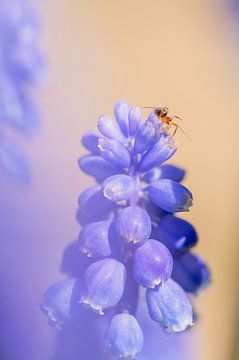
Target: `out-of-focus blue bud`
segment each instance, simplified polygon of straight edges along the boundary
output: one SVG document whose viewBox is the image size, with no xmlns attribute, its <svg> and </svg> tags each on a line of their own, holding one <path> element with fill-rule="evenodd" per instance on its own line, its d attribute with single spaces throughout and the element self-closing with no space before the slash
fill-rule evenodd
<svg viewBox="0 0 239 360">
<path fill-rule="evenodd" d="M 143 242 L 149 238 L 151 231 L 151 221 L 149 216 L 147 212 L 143 209 L 139 207 L 135 206 L 129 206 L 122 210 L 117 216 L 115 222 L 115 229 L 120 241 L 124 244 L 138 244 Z"/>
<path fill-rule="evenodd" d="M 182 255 L 175 258 L 173 274 L 172 276 L 175 281 L 181 285 L 186 292 L 194 293 L 196 294 L 210 283 L 211 279 L 210 271 L 206 264 L 201 257 L 195 255 L 190 253 L 186 253 Z"/>
<path fill-rule="evenodd" d="M 102 185 L 103 191 L 104 196 L 108 199 L 114 201 L 128 200 L 131 197 L 135 190 L 135 182 L 133 178 L 127 175 L 122 175 L 118 174 L 120 175 L 115 175 L 108 178 L 104 181 Z"/>
<path fill-rule="evenodd" d="M 153 229 L 153 236 L 158 240 L 162 242 L 171 249 L 174 250 L 183 251 L 187 250 L 196 245 L 198 238 L 197 234 L 193 226 L 188 222 L 184 220 L 169 214 L 162 217 L 157 227 Z"/>
<path fill-rule="evenodd" d="M 148 310 L 151 317 L 154 321 L 158 322 L 165 327 L 170 331 L 175 332 L 180 332 L 193 325 L 193 312 L 191 304 L 185 292 L 176 282 L 170 279 L 168 281 L 160 286 L 153 290 L 147 289 L 147 300 Z"/>
<path fill-rule="evenodd" d="M 129 105 L 124 101 L 120 101 L 115 104 L 114 111 L 116 120 L 119 125 L 122 132 L 125 136 L 128 136 L 129 132 L 129 122 L 128 117 L 130 109 Z"/>
<path fill-rule="evenodd" d="M 101 156 L 106 160 L 117 166 L 124 167 L 129 167 L 131 162 L 130 155 L 128 151 L 122 144 L 115 140 L 103 138 L 100 138 L 98 144 L 98 148 Z"/>
<path fill-rule="evenodd" d="M 140 326 L 137 321 L 135 317 L 129 314 L 125 313 L 121 313 L 114 316 L 111 321 L 110 325 L 106 333 L 105 338 L 105 345 L 106 349 L 121 359 L 134 359 L 138 353 L 142 350 L 143 346 L 143 333 Z"/>
<path fill-rule="evenodd" d="M 24 155 L 18 146 L 13 143 L 12 141 L 0 139 L 0 167 L 8 178 L 12 181 L 20 182 L 22 185 L 26 185 L 29 183 L 31 175 L 28 163 Z"/>
<path fill-rule="evenodd" d="M 148 288 L 154 288 L 158 285 L 167 281 L 170 277 L 172 273 L 173 265 L 173 260 L 172 256 L 166 246 L 158 241 L 153 239 L 149 239 L 135 251 L 133 263 L 133 272 L 135 280 L 141 285 Z"/>
<path fill-rule="evenodd" d="M 131 109 L 129 115 L 129 133 L 131 136 L 135 136 L 140 125 L 141 119 L 141 111 L 139 107 L 136 107 Z"/>
<path fill-rule="evenodd" d="M 139 166 L 140 171 L 144 172 L 154 167 L 159 166 L 173 156 L 177 149 L 176 148 L 173 139 L 169 140 L 168 139 L 167 137 L 161 136 L 159 141 L 143 156 Z"/>
<path fill-rule="evenodd" d="M 105 258 L 107 259 L 100 260 L 90 265 L 84 274 L 83 281 L 80 303 L 88 305 L 91 309 L 99 313 L 99 314 L 103 314 L 103 310 L 109 308 L 114 307 L 120 300 L 123 294 L 125 285 L 126 277 L 126 271 L 124 265 L 120 262 L 114 259 L 110 258 Z"/>
<path fill-rule="evenodd" d="M 149 192 L 151 199 L 157 206 L 170 213 L 184 211 L 189 211 L 189 209 L 192 205 L 192 194 L 187 188 L 180 184 L 174 181 L 166 179 L 162 179 L 152 183 L 149 188 Z"/>
<path fill-rule="evenodd" d="M 102 135 L 107 137 L 107 138 L 116 140 L 124 144 L 126 140 L 126 139 L 122 133 L 118 125 L 111 117 L 104 115 L 103 115 L 99 117 L 98 122 L 98 128 Z"/>
<path fill-rule="evenodd" d="M 111 249 L 109 241 L 109 228 L 112 221 L 99 221 L 101 222 L 96 222 L 88 224 L 81 229 L 79 237 L 79 241 L 80 249 L 81 253 L 89 257 L 93 257 L 98 258 L 110 256 L 111 252 Z"/>
<path fill-rule="evenodd" d="M 161 135 L 161 124 L 158 120 L 154 118 L 150 118 L 139 128 L 136 134 L 135 141 L 134 149 L 135 153 L 142 153 L 150 148 L 155 145 L 158 141 Z"/>
</svg>

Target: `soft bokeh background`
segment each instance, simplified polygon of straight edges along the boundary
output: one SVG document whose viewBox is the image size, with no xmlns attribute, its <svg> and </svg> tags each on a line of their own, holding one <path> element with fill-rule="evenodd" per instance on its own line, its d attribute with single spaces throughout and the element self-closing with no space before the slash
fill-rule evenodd
<svg viewBox="0 0 239 360">
<path fill-rule="evenodd" d="M 45 47 L 48 55 L 49 71 L 48 80 L 36 96 L 42 106 L 43 124 L 41 132 L 34 142 L 25 145 L 30 155 L 34 177 L 30 189 L 22 189 L 8 184 L 4 179 L 0 179 L 2 191 L 0 226 L 2 234 L 2 246 L 0 258 L 1 284 L 1 325 L 4 329 L 1 352 L 3 360 L 51 360 L 55 338 L 55 331 L 46 325 L 46 319 L 39 311 L 38 304 L 46 287 L 60 278 L 59 265 L 63 248 L 78 235 L 79 229 L 75 219 L 75 211 L 78 194 L 90 180 L 77 169 L 77 159 L 83 152 L 80 142 L 81 135 L 87 130 L 95 127 L 98 115 L 102 113 L 111 113 L 115 100 L 126 99 L 133 105 L 165 104 L 172 112 L 184 118 L 183 126 L 194 141 L 190 142 L 178 133 L 179 149 L 174 159 L 175 163 L 188 169 L 186 184 L 194 193 L 194 208 L 185 217 L 194 223 L 200 235 L 200 243 L 196 251 L 205 257 L 211 267 L 213 280 L 212 286 L 195 301 L 200 320 L 193 332 L 195 333 L 190 360 L 222 360 L 235 359 L 233 352 L 235 345 L 238 296 L 238 227 L 239 193 L 238 189 L 239 87 L 239 15 L 229 0 L 211 0 L 207 1 L 191 0 L 170 1 L 154 0 L 123 0 L 119 1 L 101 0 L 48 0 L 36 2 L 43 19 Z"/>
</svg>

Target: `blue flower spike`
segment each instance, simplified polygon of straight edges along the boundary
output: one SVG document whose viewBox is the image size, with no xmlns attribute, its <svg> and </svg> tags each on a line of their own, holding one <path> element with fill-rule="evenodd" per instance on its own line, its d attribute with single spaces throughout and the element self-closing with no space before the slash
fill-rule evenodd
<svg viewBox="0 0 239 360">
<path fill-rule="evenodd" d="M 192 205 L 192 193 L 181 183 L 184 178 L 185 170 L 167 163 L 175 154 L 177 149 L 175 138 L 166 133 L 162 122 L 155 116 L 153 110 L 145 120 L 139 107 L 130 107 L 126 101 L 116 103 L 114 110 L 115 119 L 106 115 L 100 116 L 98 123 L 99 133 L 91 132 L 83 137 L 82 144 L 90 152 L 79 160 L 80 167 L 85 173 L 94 177 L 96 184 L 83 191 L 80 196 L 77 216 L 81 229 L 78 244 L 71 246 L 65 257 L 65 272 L 71 276 L 78 276 L 81 286 L 78 300 L 81 310 L 84 306 L 89 313 L 102 321 L 101 331 L 106 328 L 105 337 L 105 350 L 109 351 L 115 359 L 135 359 L 143 347 L 144 324 L 139 324 L 137 320 L 137 304 L 146 299 L 138 295 L 145 289 L 147 306 L 150 317 L 168 331 L 175 332 L 183 331 L 193 325 L 193 309 L 187 293 L 197 293 L 209 283 L 210 279 L 209 269 L 203 260 L 189 251 L 197 244 L 198 238 L 196 231 L 190 223 L 178 216 L 179 212 L 187 212 Z M 79 267 L 78 262 L 82 256 L 86 261 Z M 92 332 L 95 325 L 92 321 Z"/>
<path fill-rule="evenodd" d="M 105 345 L 106 349 L 114 354 L 121 359 L 135 359 L 136 355 L 142 350 L 143 346 L 143 334 L 142 330 L 135 317 L 127 313 L 121 313 L 115 315 L 112 319 L 109 327 L 106 333 L 105 338 Z"/>
</svg>

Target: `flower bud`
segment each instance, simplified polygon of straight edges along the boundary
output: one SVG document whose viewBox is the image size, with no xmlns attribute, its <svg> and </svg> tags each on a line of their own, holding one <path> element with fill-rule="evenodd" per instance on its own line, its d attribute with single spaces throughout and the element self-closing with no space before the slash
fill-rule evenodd
<svg viewBox="0 0 239 360">
<path fill-rule="evenodd" d="M 103 189 L 103 193 L 106 198 L 110 200 L 115 201 L 127 200 L 131 197 L 135 190 L 135 182 L 133 178 L 127 175 L 116 175 L 108 178 L 104 181 L 102 185 Z"/>
<path fill-rule="evenodd" d="M 168 281 L 160 286 L 153 290 L 147 289 L 147 300 L 148 310 L 151 317 L 154 321 L 158 322 L 169 330 L 173 332 L 179 332 L 184 330 L 188 327 L 193 325 L 193 312 L 191 304 L 185 292 L 176 282 L 170 279 Z"/>
<path fill-rule="evenodd" d="M 182 211 L 189 211 L 189 209 L 192 205 L 192 194 L 187 188 L 180 184 L 174 181 L 166 179 L 162 179 L 152 183 L 149 188 L 149 192 L 151 199 L 157 206 L 170 213 Z"/>
<path fill-rule="evenodd" d="M 102 137 L 98 134 L 94 132 L 89 132 L 84 135 L 83 136 L 81 142 L 84 147 L 93 154 L 95 155 L 99 155 L 98 143 L 99 139 L 102 139 Z"/>
<path fill-rule="evenodd" d="M 114 111 L 117 122 L 119 125 L 122 132 L 125 136 L 128 136 L 129 132 L 129 128 L 128 117 L 130 109 L 129 105 L 124 101 L 120 101 L 115 104 Z"/>
<path fill-rule="evenodd" d="M 185 291 L 196 294 L 205 287 L 209 284 L 211 279 L 210 272 L 206 264 L 200 257 L 195 255 L 191 253 L 186 253 L 176 258 L 174 265 L 173 275 L 172 276 L 175 281 L 182 286 Z"/>
<path fill-rule="evenodd" d="M 101 156 L 107 161 L 108 161 L 117 166 L 124 167 L 129 167 L 131 162 L 130 155 L 128 151 L 122 144 L 115 140 L 103 138 L 100 138 L 98 144 L 99 151 Z"/>
<path fill-rule="evenodd" d="M 154 228 L 153 232 L 153 236 L 158 240 L 162 242 L 171 250 L 183 251 L 187 250 L 196 245 L 198 238 L 197 234 L 193 226 L 188 222 L 175 216 L 169 214 L 162 217 L 158 225 L 158 227 Z"/>
<path fill-rule="evenodd" d="M 100 116 L 98 120 L 98 128 L 102 135 L 110 139 L 113 139 L 118 141 L 124 144 L 126 140 L 126 139 L 122 133 L 118 125 L 111 117 L 103 115 L 104 116 Z"/>
<path fill-rule="evenodd" d="M 159 141 L 143 156 L 139 166 L 139 168 L 142 172 L 147 171 L 152 168 L 158 166 L 159 166 L 173 156 L 177 149 L 176 148 L 173 139 L 169 140 L 165 136 L 161 136 Z"/>
<path fill-rule="evenodd" d="M 125 313 L 121 313 L 114 316 L 111 321 L 110 325 L 106 333 L 105 338 L 105 346 L 107 350 L 111 352 L 119 358 L 129 359 L 134 359 L 138 353 L 142 350 L 143 346 L 143 333 L 135 317 L 129 314 Z"/>
<path fill-rule="evenodd" d="M 125 244 L 138 244 L 143 242 L 149 238 L 151 231 L 151 221 L 149 216 L 147 212 L 143 209 L 139 207 L 133 206 L 129 206 L 122 210 L 117 216 L 115 222 L 115 226 L 116 232 L 120 240 Z"/>
<path fill-rule="evenodd" d="M 79 238 L 80 249 L 81 253 L 89 257 L 93 257 L 98 258 L 110 256 L 111 252 L 111 248 L 109 242 L 109 229 L 111 222 L 109 221 L 99 221 L 101 222 L 96 222 L 85 225 L 87 226 L 82 227 Z"/>
<path fill-rule="evenodd" d="M 168 249 L 163 244 L 156 240 L 150 239 L 136 249 L 133 262 L 133 272 L 135 280 L 141 285 L 148 288 L 154 288 L 161 283 L 163 283 L 169 279 L 172 273 L 173 265 L 173 259 Z"/>
<path fill-rule="evenodd" d="M 136 134 L 135 141 L 134 149 L 135 153 L 142 153 L 152 147 L 159 139 L 161 135 L 161 123 L 158 119 L 152 118 L 150 118 L 139 128 Z"/>
<path fill-rule="evenodd" d="M 99 313 L 99 314 L 103 314 L 103 309 L 114 307 L 120 300 L 123 294 L 125 285 L 126 277 L 126 271 L 124 265 L 120 262 L 114 259 L 109 258 L 100 260 L 90 265 L 86 271 L 83 278 L 83 283 L 80 302 L 89 306 L 93 310 Z"/>
<path fill-rule="evenodd" d="M 140 125 L 141 117 L 141 111 L 139 107 L 136 107 L 131 109 L 129 115 L 129 132 L 131 136 L 135 136 Z"/>
</svg>

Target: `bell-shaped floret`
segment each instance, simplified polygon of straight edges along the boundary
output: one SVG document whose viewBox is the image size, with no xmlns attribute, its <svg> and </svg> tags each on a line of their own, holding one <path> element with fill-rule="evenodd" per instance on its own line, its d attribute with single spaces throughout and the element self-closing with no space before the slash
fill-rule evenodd
<svg viewBox="0 0 239 360">
<path fill-rule="evenodd" d="M 147 212 L 143 209 L 139 207 L 133 206 L 129 206 L 122 210 L 117 216 L 115 222 L 115 229 L 120 241 L 125 245 L 130 244 L 138 244 L 143 242 L 149 238 L 151 231 L 151 221 L 149 216 Z"/>
<path fill-rule="evenodd" d="M 121 313 L 114 316 L 111 321 L 110 325 L 106 333 L 105 338 L 105 345 L 106 349 L 121 359 L 134 359 L 138 353 L 142 350 L 143 346 L 143 334 L 142 330 L 135 317 L 129 314 L 125 313 Z"/>
<path fill-rule="evenodd" d="M 104 196 L 108 199 L 114 201 L 118 201 L 127 200 L 132 196 L 135 191 L 135 183 L 134 179 L 130 176 L 121 174 L 113 176 L 112 176 L 108 178 L 104 181 L 102 185 L 103 191 Z"/>
<path fill-rule="evenodd" d="M 149 239 L 135 251 L 133 263 L 133 272 L 135 280 L 141 285 L 148 288 L 154 288 L 158 285 L 167 281 L 170 277 L 172 273 L 173 265 L 173 260 L 172 256 L 167 247 L 158 241 L 153 239 Z"/>
<path fill-rule="evenodd" d="M 126 277 L 126 271 L 124 265 L 120 262 L 114 259 L 110 258 L 105 258 L 107 259 L 100 260 L 90 265 L 84 274 L 81 294 L 80 303 L 88 305 L 92 310 L 98 312 L 99 314 L 103 314 L 104 309 L 110 308 L 115 306 L 120 300 L 123 294 L 125 285 Z"/>
<path fill-rule="evenodd" d="M 193 325 L 193 312 L 191 304 L 185 292 L 176 282 L 170 279 L 168 281 L 160 286 L 153 290 L 147 289 L 147 300 L 148 310 L 151 317 L 154 321 L 158 322 L 169 330 L 169 331 L 176 332 L 184 331 L 188 327 Z"/>
</svg>

